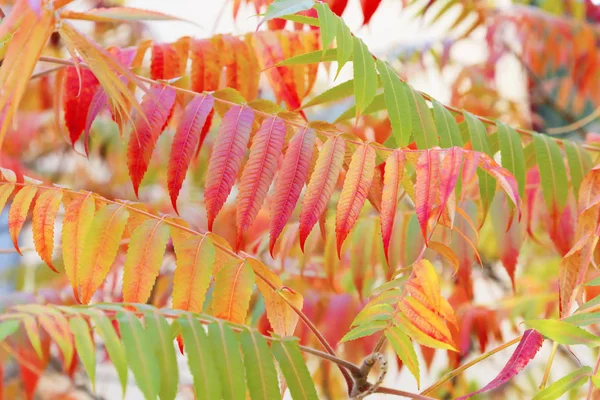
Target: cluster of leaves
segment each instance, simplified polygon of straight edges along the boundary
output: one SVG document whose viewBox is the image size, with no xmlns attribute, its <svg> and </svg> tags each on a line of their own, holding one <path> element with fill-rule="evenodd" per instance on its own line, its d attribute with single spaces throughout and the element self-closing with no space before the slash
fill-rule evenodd
<svg viewBox="0 0 600 400">
<path fill-rule="evenodd" d="M 196 397 L 207 399 L 226 398 L 243 399 L 248 395 L 253 399 L 270 399 L 278 397 L 280 392 L 275 359 L 294 398 L 317 399 L 317 394 L 296 339 L 291 337 L 279 339 L 264 336 L 255 330 L 206 315 L 167 309 L 159 309 L 143 304 L 130 304 L 126 306 L 111 304 L 99 304 L 89 307 L 26 304 L 15 306 L 5 312 L 0 319 L 0 338 L 16 352 L 28 351 L 30 347 L 41 360 L 48 358 L 47 349 L 43 346 L 46 336 L 59 346 L 66 370 L 75 356 L 79 358 L 94 389 L 96 381 L 96 336 L 101 340 L 118 375 L 124 397 L 127 388 L 128 370 L 132 372 L 136 382 L 146 399 L 174 399 L 178 393 L 179 375 L 174 339 L 179 337 L 181 349 L 185 349 Z M 22 340 L 26 336 L 29 343 Z"/>
</svg>

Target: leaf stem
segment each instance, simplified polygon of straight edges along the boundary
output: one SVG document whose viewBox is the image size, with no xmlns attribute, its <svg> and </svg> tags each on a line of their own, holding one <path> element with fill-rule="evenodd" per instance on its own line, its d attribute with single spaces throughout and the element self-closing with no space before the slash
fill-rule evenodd
<svg viewBox="0 0 600 400">
<path fill-rule="evenodd" d="M 549 359 L 541 382 L 539 388 L 540 390 L 544 389 L 546 385 L 548 380 L 551 367 L 558 348 L 558 342 L 554 342 L 553 345 Z"/>
<path fill-rule="evenodd" d="M 431 393 L 437 389 L 443 384 L 447 381 L 459 375 L 467 369 L 473 366 L 495 354 L 517 343 L 522 339 L 522 335 L 493 349 L 479 356 L 467 363 L 450 372 L 445 375 L 438 381 L 420 393 L 423 395 L 427 395 Z"/>
</svg>

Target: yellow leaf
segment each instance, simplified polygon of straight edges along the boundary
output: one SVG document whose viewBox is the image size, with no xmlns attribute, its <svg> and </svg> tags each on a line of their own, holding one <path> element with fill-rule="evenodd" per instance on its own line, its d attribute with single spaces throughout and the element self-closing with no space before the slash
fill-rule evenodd
<svg viewBox="0 0 600 400">
<path fill-rule="evenodd" d="M 244 323 L 246 318 L 254 283 L 254 274 L 251 266 L 248 260 L 233 260 L 221 268 L 216 276 L 212 302 L 212 309 L 215 317 L 225 319 L 237 323 Z"/>
</svg>

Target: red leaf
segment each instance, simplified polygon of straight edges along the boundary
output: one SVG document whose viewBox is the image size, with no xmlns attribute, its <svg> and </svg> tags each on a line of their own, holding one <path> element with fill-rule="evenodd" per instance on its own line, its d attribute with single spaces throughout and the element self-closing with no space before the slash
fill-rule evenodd
<svg viewBox="0 0 600 400">
<path fill-rule="evenodd" d="M 440 198 L 439 215 L 441 216 L 451 196 L 454 192 L 461 169 L 463 161 L 463 156 L 462 149 L 458 147 L 454 147 L 445 152 L 445 156 L 442 162 L 440 181 Z M 453 225 L 454 215 L 450 215 L 451 225 Z"/>
<path fill-rule="evenodd" d="M 177 198 L 183 182 L 192 157 L 200 141 L 201 135 L 208 116 L 213 108 L 214 100 L 211 95 L 199 95 L 190 101 L 185 110 L 178 127 L 173 140 L 168 166 L 168 187 L 173 207 L 177 212 Z"/>
<path fill-rule="evenodd" d="M 179 58 L 176 49 L 170 44 L 154 44 L 152 48 L 151 64 L 150 77 L 155 80 L 160 79 L 170 79 L 179 76 Z"/>
<path fill-rule="evenodd" d="M 237 247 L 239 247 L 243 233 L 251 226 L 263 203 L 276 172 L 278 159 L 282 152 L 286 131 L 286 127 L 284 121 L 277 117 L 269 117 L 263 121 L 253 140 L 248 161 L 242 174 L 237 203 Z"/>
<path fill-rule="evenodd" d="M 426 244 L 428 241 L 427 232 L 428 222 L 432 214 L 432 211 L 436 196 L 436 190 L 439 184 L 439 158 L 436 152 L 431 150 L 427 150 L 419 157 L 416 170 L 416 184 L 415 203 L 417 217 L 421 227 L 423 237 Z"/>
<path fill-rule="evenodd" d="M 342 168 L 345 151 L 345 141 L 338 135 L 327 140 L 320 152 L 303 201 L 300 219 L 299 235 L 301 248 L 304 250 L 304 244 L 310 232 L 325 210 L 328 202 L 335 188 L 335 186 Z"/>
<path fill-rule="evenodd" d="M 155 86 L 150 89 L 148 94 L 144 96 L 141 105 L 145 118 L 138 114 L 134 116 L 133 128 L 129 142 L 127 155 L 128 161 L 129 172 L 134 188 L 137 197 L 139 186 L 147 170 L 150 159 L 156 143 L 167 122 L 176 97 L 176 91 L 172 87 L 166 86 Z"/>
<path fill-rule="evenodd" d="M 67 67 L 64 80 L 64 93 L 63 97 L 65 116 L 65 122 L 73 147 L 84 130 L 89 107 L 96 92 L 99 86 L 99 82 L 90 69 L 80 69 L 81 77 L 81 83 L 76 67 Z"/>
<path fill-rule="evenodd" d="M 389 265 L 389 246 L 392 235 L 394 224 L 398 199 L 398 194 L 404 171 L 405 155 L 402 150 L 397 149 L 386 159 L 385 167 L 382 199 L 380 216 L 381 222 L 381 227 L 383 243 L 386 259 Z"/>
<path fill-rule="evenodd" d="M 361 0 L 361 5 L 364 17 L 363 24 L 364 25 L 368 24 L 371 19 L 371 18 L 379 6 L 381 2 L 381 0 Z"/>
<path fill-rule="evenodd" d="M 527 365 L 535 356 L 541 347 L 544 339 L 541 334 L 534 330 L 530 329 L 525 332 L 519 344 L 505 366 L 493 380 L 480 390 L 470 393 L 457 399 L 458 400 L 462 400 L 467 399 L 475 395 L 495 389 L 507 382 L 523 370 Z"/>
<path fill-rule="evenodd" d="M 359 216 L 361 210 L 367 197 L 373 180 L 376 158 L 376 154 L 374 149 L 368 145 L 364 144 L 358 148 L 352 157 L 346 176 L 343 187 L 337 207 L 336 224 L 336 233 L 338 257 L 340 257 L 342 244 L 350 232 Z"/>
<path fill-rule="evenodd" d="M 207 169 L 205 188 L 205 201 L 209 230 L 212 230 L 213 222 L 226 200 L 233 186 L 239 172 L 251 132 L 254 113 L 249 107 L 235 106 L 228 110 L 223 119 L 215 141 Z"/>
<path fill-rule="evenodd" d="M 295 207 L 304 184 L 308 176 L 309 169 L 312 158 L 316 136 L 313 129 L 305 128 L 294 135 L 289 144 L 275 188 L 274 202 L 272 207 L 270 229 L 270 252 L 273 256 L 273 250 L 277 240 Z"/>
</svg>

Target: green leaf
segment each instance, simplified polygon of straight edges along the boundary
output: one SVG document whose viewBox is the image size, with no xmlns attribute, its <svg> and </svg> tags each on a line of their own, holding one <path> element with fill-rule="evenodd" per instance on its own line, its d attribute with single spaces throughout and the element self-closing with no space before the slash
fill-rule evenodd
<svg viewBox="0 0 600 400">
<path fill-rule="evenodd" d="M 292 57 L 288 58 L 277 63 L 271 68 L 281 66 L 303 65 L 324 62 L 336 61 L 338 54 L 337 49 L 328 49 L 324 52 L 321 50 L 317 50 Z"/>
<path fill-rule="evenodd" d="M 600 276 L 599 276 L 586 283 L 585 286 L 600 286 Z"/>
<path fill-rule="evenodd" d="M 460 133 L 459 127 L 454 117 L 442 104 L 433 99 L 432 103 L 435 122 L 440 139 L 441 148 L 448 148 L 456 146 L 463 146 L 463 142 Z"/>
<path fill-rule="evenodd" d="M 498 138 L 500 146 L 501 160 L 501 165 L 505 168 L 514 176 L 517 181 L 520 195 L 523 196 L 524 194 L 526 179 L 525 157 L 520 138 L 517 132 L 510 126 L 500 122 L 497 122 Z"/>
<path fill-rule="evenodd" d="M 98 310 L 91 310 L 91 309 L 86 312 L 91 318 L 95 326 L 94 328 L 103 341 L 110 359 L 117 372 L 121 385 L 123 397 L 125 396 L 128 378 L 128 371 L 124 348 L 111 322 L 105 314 Z"/>
<path fill-rule="evenodd" d="M 563 140 L 563 144 L 568 162 L 571 179 L 571 183 L 574 189 L 574 193 L 577 200 L 579 193 L 579 189 L 584 176 L 589 172 L 593 164 L 589 153 L 578 144 L 567 140 Z"/>
<path fill-rule="evenodd" d="M 79 359 L 80 359 L 89 378 L 92 386 L 92 392 L 95 392 L 95 374 L 96 364 L 95 355 L 96 349 L 92 339 L 89 326 L 85 319 L 77 315 L 70 318 L 69 323 L 72 333 L 73 333 L 75 345 Z"/>
<path fill-rule="evenodd" d="M 304 15 L 293 14 L 291 15 L 283 16 L 280 18 L 290 21 L 298 23 L 305 24 L 312 26 L 319 27 L 320 25 L 318 19 L 313 17 L 306 16 Z"/>
<path fill-rule="evenodd" d="M 392 136 L 395 140 L 396 146 L 404 147 L 409 144 L 412 126 L 411 121 L 410 109 L 406 92 L 406 86 L 398 77 L 394 70 L 390 67 L 388 63 L 378 59 L 376 64 L 383 83 L 386 106 L 391 124 L 392 128 Z"/>
<path fill-rule="evenodd" d="M 317 3 L 313 6 L 317 11 L 320 29 L 321 43 L 322 50 L 323 52 L 327 50 L 334 39 L 336 35 L 337 23 L 338 25 L 337 17 L 330 9 L 327 3 Z"/>
<path fill-rule="evenodd" d="M 363 111 L 362 115 L 368 115 L 380 111 L 385 110 L 386 106 L 385 103 L 384 94 L 382 93 L 377 95 L 368 107 Z M 356 110 L 356 106 L 352 106 L 336 119 L 335 123 L 357 117 Z"/>
<path fill-rule="evenodd" d="M 177 319 L 181 329 L 190 370 L 193 378 L 195 395 L 197 399 L 202 399 L 209 400 L 222 398 L 221 386 L 213 351 L 210 341 L 207 336 L 202 325 L 188 313 L 187 317 Z"/>
<path fill-rule="evenodd" d="M 377 75 L 373 58 L 366 45 L 359 38 L 354 37 L 353 51 L 355 56 L 353 61 L 354 73 L 354 90 L 356 105 L 356 115 L 362 115 L 363 111 L 370 105 L 376 95 Z"/>
<path fill-rule="evenodd" d="M 145 331 L 139 319 L 132 312 L 118 312 L 117 317 L 121 333 L 122 340 L 124 345 L 127 362 L 135 378 L 137 384 L 147 400 L 156 399 L 158 395 L 160 379 L 159 367 L 151 350 L 153 342 L 149 336 Z"/>
<path fill-rule="evenodd" d="M 371 335 L 383 329 L 387 326 L 387 321 L 373 321 L 363 325 L 358 326 L 354 328 L 344 335 L 344 337 L 340 340 L 343 342 L 354 340 L 363 337 Z"/>
<path fill-rule="evenodd" d="M 349 29 L 346 25 L 341 17 L 338 17 L 337 20 L 338 21 L 336 34 L 337 48 L 336 60 L 338 65 L 337 71 L 334 80 L 337 78 L 341 70 L 346 63 L 352 59 L 353 53 L 353 37 Z"/>
<path fill-rule="evenodd" d="M 411 123 L 413 136 L 419 149 L 428 149 L 439 145 L 439 142 L 432 114 L 423 97 L 409 85 L 405 85 L 405 92 L 407 95 L 412 119 Z"/>
<path fill-rule="evenodd" d="M 378 304 L 368 305 L 363 308 L 355 318 L 352 323 L 352 326 L 359 326 L 369 322 L 376 321 L 386 321 L 392 318 L 394 311 L 392 306 L 386 303 L 380 303 Z"/>
<path fill-rule="evenodd" d="M 568 196 L 568 189 L 569 187 L 562 155 L 558 144 L 550 138 L 544 135 L 534 133 L 533 135 L 536 157 L 539 167 L 542 190 L 549 212 L 557 217 L 561 214 L 566 204 Z"/>
<path fill-rule="evenodd" d="M 296 338 L 287 337 L 279 341 L 272 342 L 272 351 L 279 364 L 285 378 L 290 391 L 291 396 L 294 400 L 309 399 L 318 399 L 314 383 L 306 366 L 298 345 Z"/>
<path fill-rule="evenodd" d="M 580 368 L 565 376 L 539 392 L 531 400 L 555 400 L 559 398 L 564 394 L 571 390 L 578 388 L 584 384 L 593 373 L 592 368 L 588 366 Z"/>
<path fill-rule="evenodd" d="M 420 386 L 420 373 L 419 362 L 412 342 L 408 336 L 397 326 L 387 327 L 385 331 L 385 336 L 391 344 L 398 356 L 407 367 L 416 380 L 419 388 Z"/>
<path fill-rule="evenodd" d="M 277 374 L 271 353 L 266 341 L 261 334 L 255 331 L 243 330 L 240 334 L 239 338 L 244 356 L 244 361 L 248 386 L 251 399 L 256 400 L 262 399 L 266 400 L 278 398 L 280 394 L 278 385 Z"/>
<path fill-rule="evenodd" d="M 562 321 L 570 323 L 579 326 L 585 326 L 598 323 L 600 322 L 600 312 L 596 312 L 594 313 L 589 313 L 575 314 L 563 319 Z"/>
<path fill-rule="evenodd" d="M 17 320 L 8 320 L 0 323 L 0 341 L 4 340 L 11 335 L 16 332 L 20 325 L 20 322 Z"/>
<path fill-rule="evenodd" d="M 472 146 L 473 150 L 479 151 L 492 156 L 487 135 L 487 132 L 482 122 L 473 115 L 465 111 L 464 116 L 467 123 Z M 479 181 L 480 195 L 482 203 L 484 219 L 495 194 L 496 187 L 496 183 L 492 177 L 484 171 L 479 168 L 477 172 Z"/>
<path fill-rule="evenodd" d="M 314 106 L 329 102 L 337 101 L 348 97 L 352 95 L 354 91 L 354 80 L 349 80 L 331 88 L 316 96 L 306 103 L 300 108 L 305 109 Z"/>
<path fill-rule="evenodd" d="M 583 344 L 589 347 L 596 347 L 600 345 L 600 337 L 596 336 L 585 330 L 567 322 L 556 320 L 529 320 L 524 323 L 529 327 L 535 329 L 543 335 L 560 344 L 568 345 Z"/>
<path fill-rule="evenodd" d="M 267 9 L 265 13 L 263 18 L 258 25 L 259 27 L 266 22 L 273 19 L 303 11 L 307 10 L 312 8 L 314 4 L 314 0 L 275 0 Z"/>
<path fill-rule="evenodd" d="M 580 306 L 576 311 L 577 312 L 583 311 L 592 307 L 594 307 L 600 305 L 600 296 L 597 296 L 593 298 Z"/>
<path fill-rule="evenodd" d="M 225 399 L 244 400 L 246 395 L 244 368 L 236 336 L 232 329 L 227 325 L 221 322 L 214 322 L 208 325 L 208 336 L 214 353 L 218 372 L 221 378 L 223 394 Z"/>
<path fill-rule="evenodd" d="M 34 350 L 39 358 L 43 360 L 43 352 L 42 354 L 40 335 L 38 323 L 34 317 L 30 315 L 25 315 L 22 320 L 25 331 L 28 338 Z"/>
<path fill-rule="evenodd" d="M 164 317 L 156 312 L 150 312 L 145 314 L 146 332 L 155 339 L 154 348 L 154 352 L 160 372 L 160 386 L 159 395 L 161 400 L 174 399 L 177 395 L 179 379 L 178 368 L 173 340 L 170 333 L 171 329 L 170 325 Z"/>
</svg>

